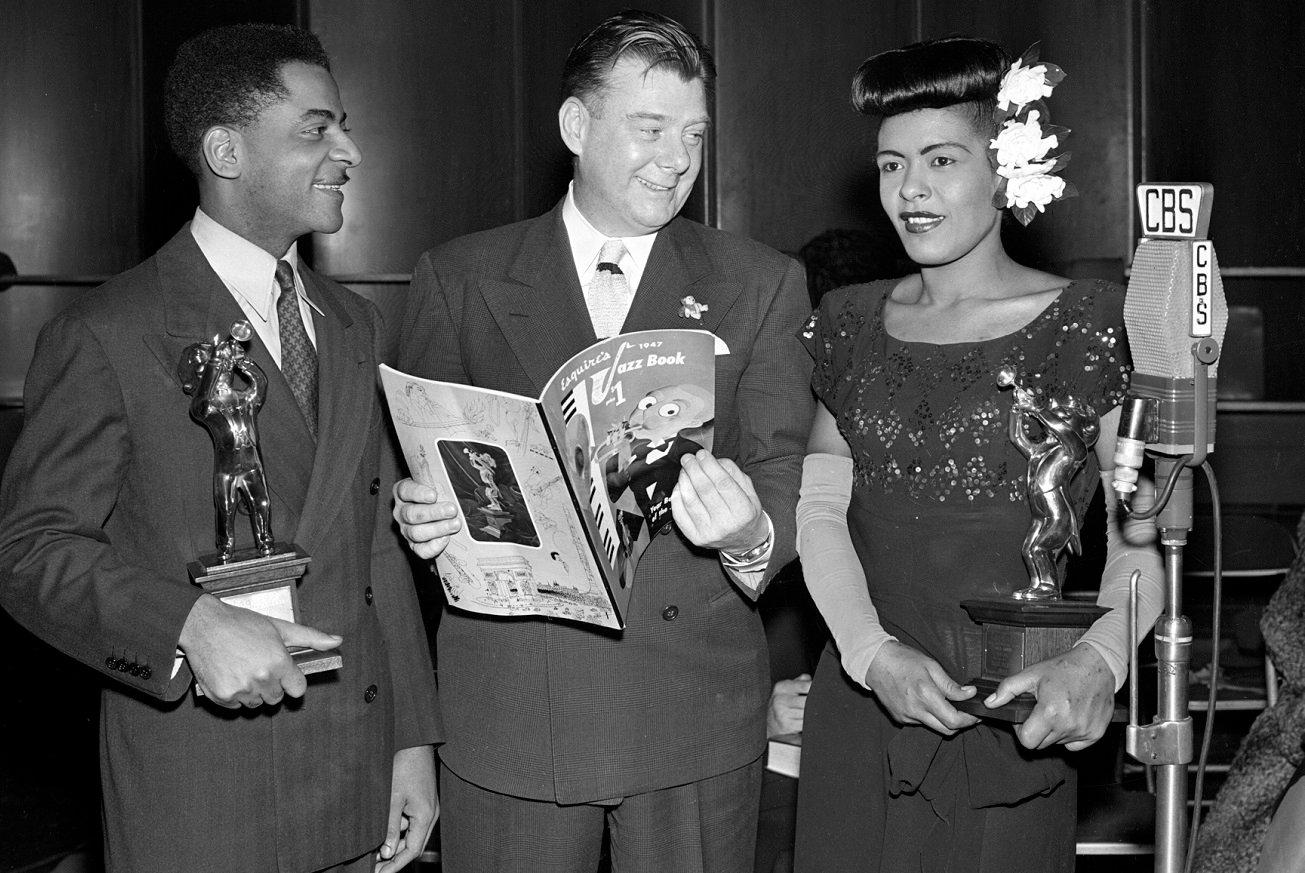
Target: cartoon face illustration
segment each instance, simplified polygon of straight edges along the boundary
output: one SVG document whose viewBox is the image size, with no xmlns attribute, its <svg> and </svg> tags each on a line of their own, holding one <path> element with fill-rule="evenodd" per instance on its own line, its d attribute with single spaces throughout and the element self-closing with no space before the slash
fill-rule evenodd
<svg viewBox="0 0 1305 873">
<path fill-rule="evenodd" d="M 694 385 L 677 385 L 654 389 L 638 401 L 628 420 L 632 436 L 645 439 L 653 443 L 659 443 L 673 438 L 683 430 L 702 426 L 713 417 L 712 398 Z"/>
</svg>

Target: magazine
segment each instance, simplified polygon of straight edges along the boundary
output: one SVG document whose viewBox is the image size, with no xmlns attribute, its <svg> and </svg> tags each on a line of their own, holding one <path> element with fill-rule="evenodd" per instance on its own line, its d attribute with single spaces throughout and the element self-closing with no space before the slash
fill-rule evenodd
<svg viewBox="0 0 1305 873">
<path fill-rule="evenodd" d="M 626 333 L 596 343 L 568 360 L 548 381 L 540 398 L 414 377 L 381 365 L 382 385 L 411 476 L 458 505 L 463 525 L 436 562 L 449 605 L 495 616 L 540 615 L 622 629 L 638 560 L 654 535 L 671 523 L 670 495 L 678 479 L 681 456 L 713 445 L 715 355 L 729 353 L 723 341 L 708 331 L 675 329 Z"/>
</svg>

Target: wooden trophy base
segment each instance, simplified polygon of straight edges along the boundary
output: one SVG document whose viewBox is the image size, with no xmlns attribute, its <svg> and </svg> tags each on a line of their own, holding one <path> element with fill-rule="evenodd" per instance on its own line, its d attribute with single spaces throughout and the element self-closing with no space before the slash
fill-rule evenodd
<svg viewBox="0 0 1305 873">
<path fill-rule="evenodd" d="M 311 559 L 302 549 L 291 544 L 276 547 L 272 555 L 263 556 L 256 548 L 237 551 L 229 561 L 223 562 L 215 555 L 207 555 L 187 565 L 191 580 L 206 592 L 231 605 L 251 610 L 267 616 L 291 622 L 297 622 L 297 585 Z M 293 647 L 289 652 L 302 673 L 306 675 L 337 669 L 342 666 L 342 656 L 336 651 L 319 651 L 305 647 Z"/>
<path fill-rule="evenodd" d="M 1019 723 L 1027 719 L 1037 702 L 1032 694 L 1022 694 L 1000 707 L 989 709 L 982 701 L 994 691 L 1002 680 L 1032 665 L 1068 651 L 1097 619 L 1109 610 L 1094 603 L 1062 600 L 1025 601 L 1012 599 L 982 599 L 965 601 L 960 604 L 982 629 L 982 652 L 981 675 L 965 683 L 977 687 L 976 693 L 970 700 L 952 703 L 956 709 L 984 718 Z"/>
</svg>

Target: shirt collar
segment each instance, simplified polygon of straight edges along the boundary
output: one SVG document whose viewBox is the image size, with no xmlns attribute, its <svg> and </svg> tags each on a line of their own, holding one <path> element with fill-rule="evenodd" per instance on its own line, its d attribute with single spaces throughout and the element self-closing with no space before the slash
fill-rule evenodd
<svg viewBox="0 0 1305 873">
<path fill-rule="evenodd" d="M 243 300 L 267 323 L 276 297 L 275 267 L 278 260 L 266 251 L 218 222 L 198 208 L 191 223 L 191 234 L 211 266 L 233 295 Z M 295 273 L 297 295 L 319 315 L 326 315 L 309 297 L 300 276 L 296 241 L 281 258 L 290 264 Z"/>
<path fill-rule="evenodd" d="M 584 288 L 596 269 L 598 257 L 604 242 L 609 239 L 618 238 L 625 244 L 626 256 L 622 260 L 621 267 L 626 276 L 632 290 L 637 290 L 638 282 L 648 262 L 652 248 L 656 240 L 657 232 L 631 237 L 610 237 L 597 230 L 580 211 L 574 200 L 574 181 L 571 181 L 563 206 L 562 214 L 578 276 Z"/>
</svg>

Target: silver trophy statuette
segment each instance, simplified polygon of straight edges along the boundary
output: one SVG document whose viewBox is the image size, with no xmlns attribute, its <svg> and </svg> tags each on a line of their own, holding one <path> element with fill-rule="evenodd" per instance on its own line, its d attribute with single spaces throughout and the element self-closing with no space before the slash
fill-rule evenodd
<svg viewBox="0 0 1305 873">
<path fill-rule="evenodd" d="M 1081 553 L 1078 516 L 1068 490 L 1069 483 L 1086 461 L 1100 433 L 1099 417 L 1093 408 L 1074 396 L 1042 398 L 1027 386 L 1013 367 L 1005 367 L 998 374 L 998 385 L 1013 388 L 1015 397 L 1009 416 L 1009 437 L 1028 459 L 1025 490 L 1032 521 L 1021 550 L 1030 577 L 1030 585 L 1013 593 L 1016 599 L 1034 601 L 1060 600 L 1063 581 L 1056 559 L 1067 546 L 1076 554 Z"/>
<path fill-rule="evenodd" d="M 216 513 L 216 548 L 221 562 L 231 561 L 234 553 L 235 532 L 239 503 L 243 498 L 250 515 L 257 549 L 264 556 L 271 555 L 275 548 L 270 519 L 270 501 L 258 444 L 256 417 L 265 399 L 267 383 L 266 375 L 246 354 L 243 344 L 252 336 L 250 325 L 242 320 L 232 325 L 228 339 L 194 344 L 187 347 L 179 365 L 179 375 L 185 392 L 191 396 L 190 415 L 207 429 L 214 447 L 213 497 Z M 234 378 L 238 375 L 243 385 L 237 385 Z"/>
</svg>

